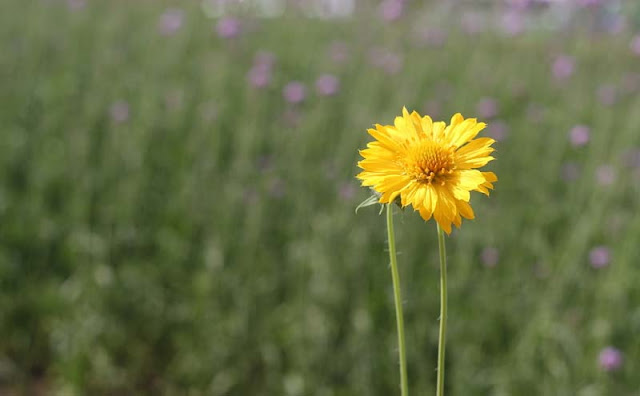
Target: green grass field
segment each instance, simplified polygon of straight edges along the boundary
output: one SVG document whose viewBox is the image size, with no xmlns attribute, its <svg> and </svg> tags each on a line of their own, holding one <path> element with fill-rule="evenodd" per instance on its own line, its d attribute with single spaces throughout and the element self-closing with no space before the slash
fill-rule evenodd
<svg viewBox="0 0 640 396">
<path fill-rule="evenodd" d="M 640 388 L 640 163 L 640 58 L 628 47 L 635 33 L 632 24 L 616 36 L 581 28 L 557 31 L 534 29 L 512 37 L 492 29 L 472 36 L 460 30 L 457 9 L 442 19 L 417 6 L 400 20 L 386 24 L 372 11 L 344 20 L 307 19 L 294 13 L 277 19 L 240 18 L 240 35 L 226 39 L 215 33 L 217 20 L 207 18 L 197 3 L 96 1 L 74 11 L 63 1 L 15 1 L 8 2 L 0 16 L 0 82 L 0 393 L 14 395 L 398 395 L 397 345 L 384 216 L 374 207 L 353 211 L 370 193 L 356 181 L 358 153 L 370 139 L 365 130 L 375 123 L 390 124 L 404 106 L 446 121 L 456 112 L 488 122 L 485 135 L 498 137 L 496 160 L 488 168 L 500 177 L 491 198 L 476 193 L 471 201 L 477 216 L 448 237 L 450 306 L 447 358 L 448 395 L 637 395 Z M 436 227 L 409 209 L 395 213 L 407 335 L 410 391 L 414 395 L 435 394 L 439 299 Z M 267 87 L 253 88 L 246 75 L 266 50 L 275 56 Z M 339 78 L 339 91 L 330 97 L 316 93 L 316 79 L 327 72 Z M 160 20 L 167 7 L 184 7 L 179 28 L 163 33 Z M 287 104 L 282 89 L 292 80 L 306 85 L 304 102 Z M 607 346 L 621 351 L 623 364 L 606 371 L 598 357 Z M 426 26 L 445 34 L 444 42 L 420 41 L 415 29 Z M 572 134 L 576 125 L 588 126 L 588 143 Z M 564 75 L 554 77 L 554 63 L 571 62 Z"/>
</svg>

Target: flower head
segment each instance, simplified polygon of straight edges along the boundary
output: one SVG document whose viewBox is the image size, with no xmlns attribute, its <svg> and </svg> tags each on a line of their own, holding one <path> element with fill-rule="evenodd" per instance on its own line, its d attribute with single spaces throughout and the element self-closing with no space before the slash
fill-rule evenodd
<svg viewBox="0 0 640 396">
<path fill-rule="evenodd" d="M 166 36 L 170 36 L 176 33 L 181 27 L 183 23 L 184 16 L 184 12 L 179 9 L 167 9 L 161 16 L 158 24 L 158 28 L 161 34 Z"/>
<path fill-rule="evenodd" d="M 402 207 L 411 205 L 425 221 L 432 217 L 447 233 L 451 233 L 451 224 L 461 226 L 461 218 L 474 219 L 474 213 L 469 203 L 471 191 L 479 191 L 487 195 L 498 177 L 492 172 L 483 172 L 476 170 L 494 159 L 490 155 L 494 150 L 491 146 L 496 140 L 486 137 L 474 139 L 486 125 L 473 119 L 464 119 L 460 113 L 453 116 L 448 126 L 443 122 L 433 122 L 429 116 L 421 116 L 416 112 L 410 113 L 404 108 L 402 116 L 396 117 L 394 125 L 377 125 L 368 131 L 376 140 L 368 144 L 366 149 L 359 152 L 365 158 L 357 164 L 364 171 L 357 175 L 363 186 L 369 186 L 381 195 L 379 203 L 393 203 L 399 196 Z"/>
<path fill-rule="evenodd" d="M 609 249 L 605 246 L 597 246 L 590 251 L 589 255 L 589 259 L 592 267 L 596 269 L 606 267 L 610 262 L 611 255 Z"/>
<path fill-rule="evenodd" d="M 324 96 L 331 96 L 336 94 L 339 90 L 340 83 L 337 77 L 331 74 L 324 74 L 319 77 L 316 81 L 316 89 L 319 95 Z"/>
<path fill-rule="evenodd" d="M 290 103 L 295 104 L 303 102 L 306 96 L 306 90 L 305 85 L 300 82 L 296 81 L 292 81 L 287 84 L 283 89 L 283 95 L 286 100 Z"/>
<path fill-rule="evenodd" d="M 605 371 L 613 371 L 617 370 L 622 366 L 623 360 L 623 356 L 621 352 L 617 348 L 609 346 L 605 348 L 600 352 L 599 357 L 599 364 L 601 368 Z"/>
<path fill-rule="evenodd" d="M 555 79 L 560 80 L 564 80 L 568 78 L 573 74 L 575 67 L 575 62 L 573 58 L 565 55 L 557 56 L 552 65 L 552 73 Z"/>
<path fill-rule="evenodd" d="M 231 39 L 236 37 L 240 34 L 241 26 L 239 20 L 231 17 L 226 17 L 219 20 L 217 24 L 216 29 L 218 36 L 225 39 Z"/>
<path fill-rule="evenodd" d="M 571 144 L 575 147 L 584 146 L 589 142 L 590 138 L 590 130 L 588 126 L 582 125 L 576 125 L 570 130 L 569 135 L 570 140 Z"/>
</svg>

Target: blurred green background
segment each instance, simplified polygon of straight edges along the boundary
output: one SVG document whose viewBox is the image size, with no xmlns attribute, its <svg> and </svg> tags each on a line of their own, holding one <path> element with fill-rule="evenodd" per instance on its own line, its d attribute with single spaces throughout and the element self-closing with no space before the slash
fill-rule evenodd
<svg viewBox="0 0 640 396">
<path fill-rule="evenodd" d="M 280 2 L 158 1 L 8 0 L 0 14 L 0 128 L 0 395 L 390 395 L 398 393 L 397 346 L 384 217 L 373 206 L 354 213 L 354 208 L 369 195 L 356 181 L 358 152 L 369 139 L 365 129 L 376 123 L 390 123 L 404 106 L 446 121 L 456 111 L 489 123 L 485 135 L 497 138 L 497 160 L 488 166 L 500 179 L 490 199 L 477 193 L 471 200 L 477 216 L 448 238 L 450 277 L 447 393 L 453 395 L 637 395 L 640 388 L 640 213 L 640 8 L 637 3 L 613 0 L 456 2 L 383 1 L 379 2 Z M 414 395 L 434 394 L 439 298 L 435 223 L 424 223 L 415 212 L 397 210 L 396 223 L 407 335 L 410 389 Z"/>
</svg>

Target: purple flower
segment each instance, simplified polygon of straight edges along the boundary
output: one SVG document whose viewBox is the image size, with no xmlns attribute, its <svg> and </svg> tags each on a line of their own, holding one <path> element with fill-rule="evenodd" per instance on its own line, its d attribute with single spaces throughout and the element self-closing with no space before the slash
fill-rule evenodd
<svg viewBox="0 0 640 396">
<path fill-rule="evenodd" d="M 488 126 L 487 131 L 487 135 L 497 141 L 502 141 L 506 139 L 508 135 L 508 125 L 504 121 L 500 120 L 492 121 Z"/>
<path fill-rule="evenodd" d="M 337 77 L 331 74 L 323 74 L 317 79 L 315 84 L 318 94 L 322 96 L 330 96 L 335 95 L 338 91 L 340 86 L 339 81 Z"/>
<path fill-rule="evenodd" d="M 86 4 L 87 4 L 86 0 L 67 0 L 67 5 L 69 9 L 73 11 L 77 11 L 82 9 L 85 8 Z"/>
<path fill-rule="evenodd" d="M 498 113 L 498 104 L 494 99 L 490 98 L 482 98 L 478 103 L 476 107 L 477 113 L 480 118 L 484 118 L 486 119 L 495 117 Z"/>
<path fill-rule="evenodd" d="M 626 165 L 630 168 L 635 168 L 639 170 L 640 170 L 640 149 L 631 149 L 624 153 L 624 161 Z"/>
<path fill-rule="evenodd" d="M 355 187 L 353 183 L 348 183 L 344 182 L 346 183 L 342 183 L 339 189 L 339 195 L 342 200 L 348 201 L 352 200 L 355 197 L 357 189 L 356 186 Z"/>
<path fill-rule="evenodd" d="M 623 356 L 621 352 L 617 348 L 609 346 L 605 348 L 600 352 L 599 357 L 599 364 L 601 368 L 605 371 L 613 371 L 617 370 L 622 366 L 623 360 Z"/>
<path fill-rule="evenodd" d="M 516 11 L 512 10 L 504 14 L 502 18 L 502 26 L 503 30 L 507 35 L 514 36 L 521 34 L 524 30 L 524 17 L 521 12 Z"/>
<path fill-rule="evenodd" d="M 290 103 L 295 104 L 302 102 L 306 96 L 306 89 L 304 85 L 300 82 L 296 81 L 292 81 L 285 86 L 283 90 L 283 95 L 286 101 Z"/>
<path fill-rule="evenodd" d="M 384 0 L 380 5 L 380 13 L 383 20 L 390 22 L 398 19 L 402 16 L 404 7 L 404 0 Z"/>
<path fill-rule="evenodd" d="M 608 106 L 612 106 L 615 102 L 617 98 L 616 88 L 612 85 L 606 84 L 599 87 L 597 91 L 597 95 L 598 99 L 603 105 Z"/>
<path fill-rule="evenodd" d="M 158 25 L 159 32 L 163 35 L 170 36 L 176 33 L 181 27 L 183 23 L 184 16 L 184 12 L 179 9 L 167 9 L 161 16 Z"/>
<path fill-rule="evenodd" d="M 605 246 L 597 246 L 590 251 L 589 256 L 590 263 L 592 267 L 597 269 L 605 267 L 610 263 L 610 253 L 609 249 Z"/>
<path fill-rule="evenodd" d="M 129 118 L 130 113 L 129 110 L 129 106 L 127 102 L 122 100 L 120 100 L 113 103 L 110 108 L 110 115 L 112 120 L 116 123 L 122 123 L 126 122 Z"/>
<path fill-rule="evenodd" d="M 570 130 L 569 134 L 570 142 L 574 147 L 578 147 L 586 145 L 590 139 L 590 131 L 589 127 L 582 125 L 576 125 Z"/>
<path fill-rule="evenodd" d="M 573 58 L 569 56 L 563 55 L 559 55 L 554 61 L 552 65 L 552 73 L 554 77 L 558 80 L 564 80 L 568 78 L 573 74 L 575 66 L 575 62 Z"/>
<path fill-rule="evenodd" d="M 240 22 L 238 19 L 230 17 L 224 17 L 219 20 L 216 27 L 216 30 L 220 38 L 229 39 L 237 37 L 240 33 Z"/>
<path fill-rule="evenodd" d="M 253 87 L 258 89 L 267 87 L 271 81 L 271 68 L 260 64 L 254 66 L 250 69 L 248 73 L 247 78 L 249 82 Z"/>
<path fill-rule="evenodd" d="M 386 49 L 378 48 L 373 48 L 369 53 L 370 62 L 373 66 L 381 69 L 385 71 L 386 73 L 391 75 L 396 74 L 401 71 L 403 65 L 403 61 L 402 57 L 398 54 L 390 51 Z"/>
<path fill-rule="evenodd" d="M 596 179 L 598 183 L 602 186 L 608 186 L 612 185 L 615 181 L 616 177 L 616 173 L 614 168 L 610 165 L 601 165 L 596 170 Z"/>
<path fill-rule="evenodd" d="M 562 179 L 568 182 L 573 181 L 579 178 L 581 171 L 580 167 L 578 164 L 571 162 L 567 162 L 569 163 L 564 164 L 562 168 Z"/>
<path fill-rule="evenodd" d="M 630 47 L 630 48 L 634 55 L 640 56 L 640 34 L 635 36 L 634 37 L 631 42 Z"/>
<path fill-rule="evenodd" d="M 481 257 L 482 261 L 485 266 L 490 268 L 495 266 L 498 262 L 499 258 L 499 250 L 494 247 L 487 247 L 482 250 Z"/>
<path fill-rule="evenodd" d="M 623 81 L 622 85 L 626 93 L 634 93 L 640 89 L 640 73 L 632 72 L 633 73 L 628 73 L 623 76 Z"/>
</svg>

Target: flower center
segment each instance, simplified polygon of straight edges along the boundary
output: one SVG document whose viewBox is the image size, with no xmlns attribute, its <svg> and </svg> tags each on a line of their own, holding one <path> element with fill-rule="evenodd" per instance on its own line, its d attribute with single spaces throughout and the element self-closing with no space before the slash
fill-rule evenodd
<svg viewBox="0 0 640 396">
<path fill-rule="evenodd" d="M 447 148 L 436 142 L 428 140 L 426 140 L 419 143 L 411 149 L 404 167 L 407 174 L 414 180 L 428 184 L 437 183 L 441 185 L 445 184 L 446 179 L 456 168 L 453 154 L 456 148 L 452 147 Z"/>
</svg>

